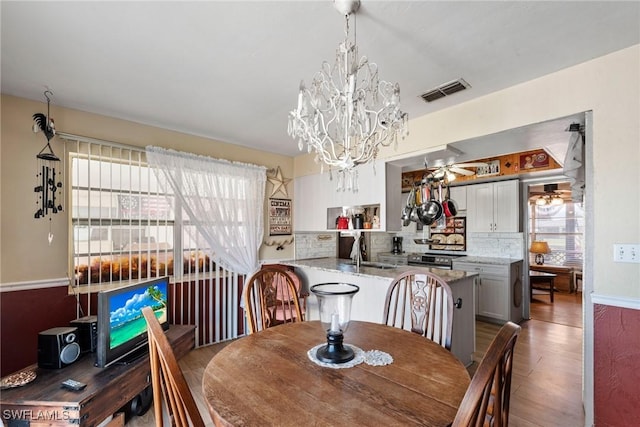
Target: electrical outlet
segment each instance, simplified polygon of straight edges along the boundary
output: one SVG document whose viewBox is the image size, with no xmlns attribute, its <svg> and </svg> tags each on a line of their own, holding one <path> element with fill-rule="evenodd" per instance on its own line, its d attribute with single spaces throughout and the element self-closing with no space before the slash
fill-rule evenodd
<svg viewBox="0 0 640 427">
<path fill-rule="evenodd" d="M 614 262 L 633 263 L 640 263 L 640 244 L 614 244 L 614 252 L 613 256 Z"/>
</svg>

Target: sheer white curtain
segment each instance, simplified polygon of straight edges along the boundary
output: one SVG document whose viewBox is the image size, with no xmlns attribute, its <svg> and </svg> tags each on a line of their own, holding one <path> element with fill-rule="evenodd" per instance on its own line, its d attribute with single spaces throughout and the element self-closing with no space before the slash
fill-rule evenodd
<svg viewBox="0 0 640 427">
<path fill-rule="evenodd" d="M 195 225 L 196 232 L 205 241 L 211 252 L 207 255 L 222 267 L 241 274 L 251 274 L 259 269 L 258 250 L 262 242 L 264 230 L 263 219 L 263 208 L 266 180 L 266 167 L 222 160 L 150 146 L 146 146 L 147 161 L 157 174 L 163 174 L 188 216 L 188 221 Z"/>
</svg>

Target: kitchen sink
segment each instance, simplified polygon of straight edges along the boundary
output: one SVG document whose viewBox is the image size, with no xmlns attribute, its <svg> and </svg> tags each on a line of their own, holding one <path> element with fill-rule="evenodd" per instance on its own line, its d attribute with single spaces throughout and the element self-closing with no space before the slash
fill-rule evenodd
<svg viewBox="0 0 640 427">
<path fill-rule="evenodd" d="M 377 262 L 367 261 L 363 261 L 359 263 L 361 267 L 366 267 L 382 269 L 393 269 L 397 268 L 397 266 L 392 264 Z M 353 261 L 347 263 L 351 265 L 355 265 L 357 264 Z"/>
</svg>

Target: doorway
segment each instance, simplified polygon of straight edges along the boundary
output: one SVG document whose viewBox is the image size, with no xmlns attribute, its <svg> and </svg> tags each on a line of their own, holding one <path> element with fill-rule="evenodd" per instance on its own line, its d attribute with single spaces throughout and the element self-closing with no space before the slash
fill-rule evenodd
<svg viewBox="0 0 640 427">
<path fill-rule="evenodd" d="M 528 318 L 582 328 L 582 290 L 577 288 L 575 280 L 576 272 L 581 272 L 584 258 L 585 219 L 584 204 L 574 203 L 571 197 L 571 188 L 565 176 L 553 176 L 526 183 L 523 211 L 525 220 L 524 227 L 526 253 L 524 257 L 526 270 L 534 270 L 550 275 L 554 282 L 556 291 L 552 302 L 549 291 L 542 292 L 530 291 L 529 314 Z M 530 252 L 541 245 L 546 253 L 535 254 Z"/>
</svg>

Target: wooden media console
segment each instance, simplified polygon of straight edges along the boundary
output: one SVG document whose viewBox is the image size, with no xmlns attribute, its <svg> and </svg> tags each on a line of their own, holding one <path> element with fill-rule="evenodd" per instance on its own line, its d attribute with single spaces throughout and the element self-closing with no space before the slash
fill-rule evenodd
<svg viewBox="0 0 640 427">
<path fill-rule="evenodd" d="M 96 426 L 130 402 L 151 384 L 149 358 L 147 353 L 128 364 L 115 364 L 106 368 L 98 368 L 94 366 L 94 353 L 82 355 L 74 364 L 61 369 L 42 369 L 34 365 L 30 368 L 35 369 L 37 376 L 32 382 L 23 386 L 2 391 L 0 399 L 0 415 L 5 426 L 16 427 L 53 425 Z M 195 325 L 171 325 L 166 333 L 177 359 L 187 354 L 195 345 Z M 62 388 L 61 383 L 67 379 L 71 379 L 87 384 L 82 391 L 73 391 Z"/>
</svg>

